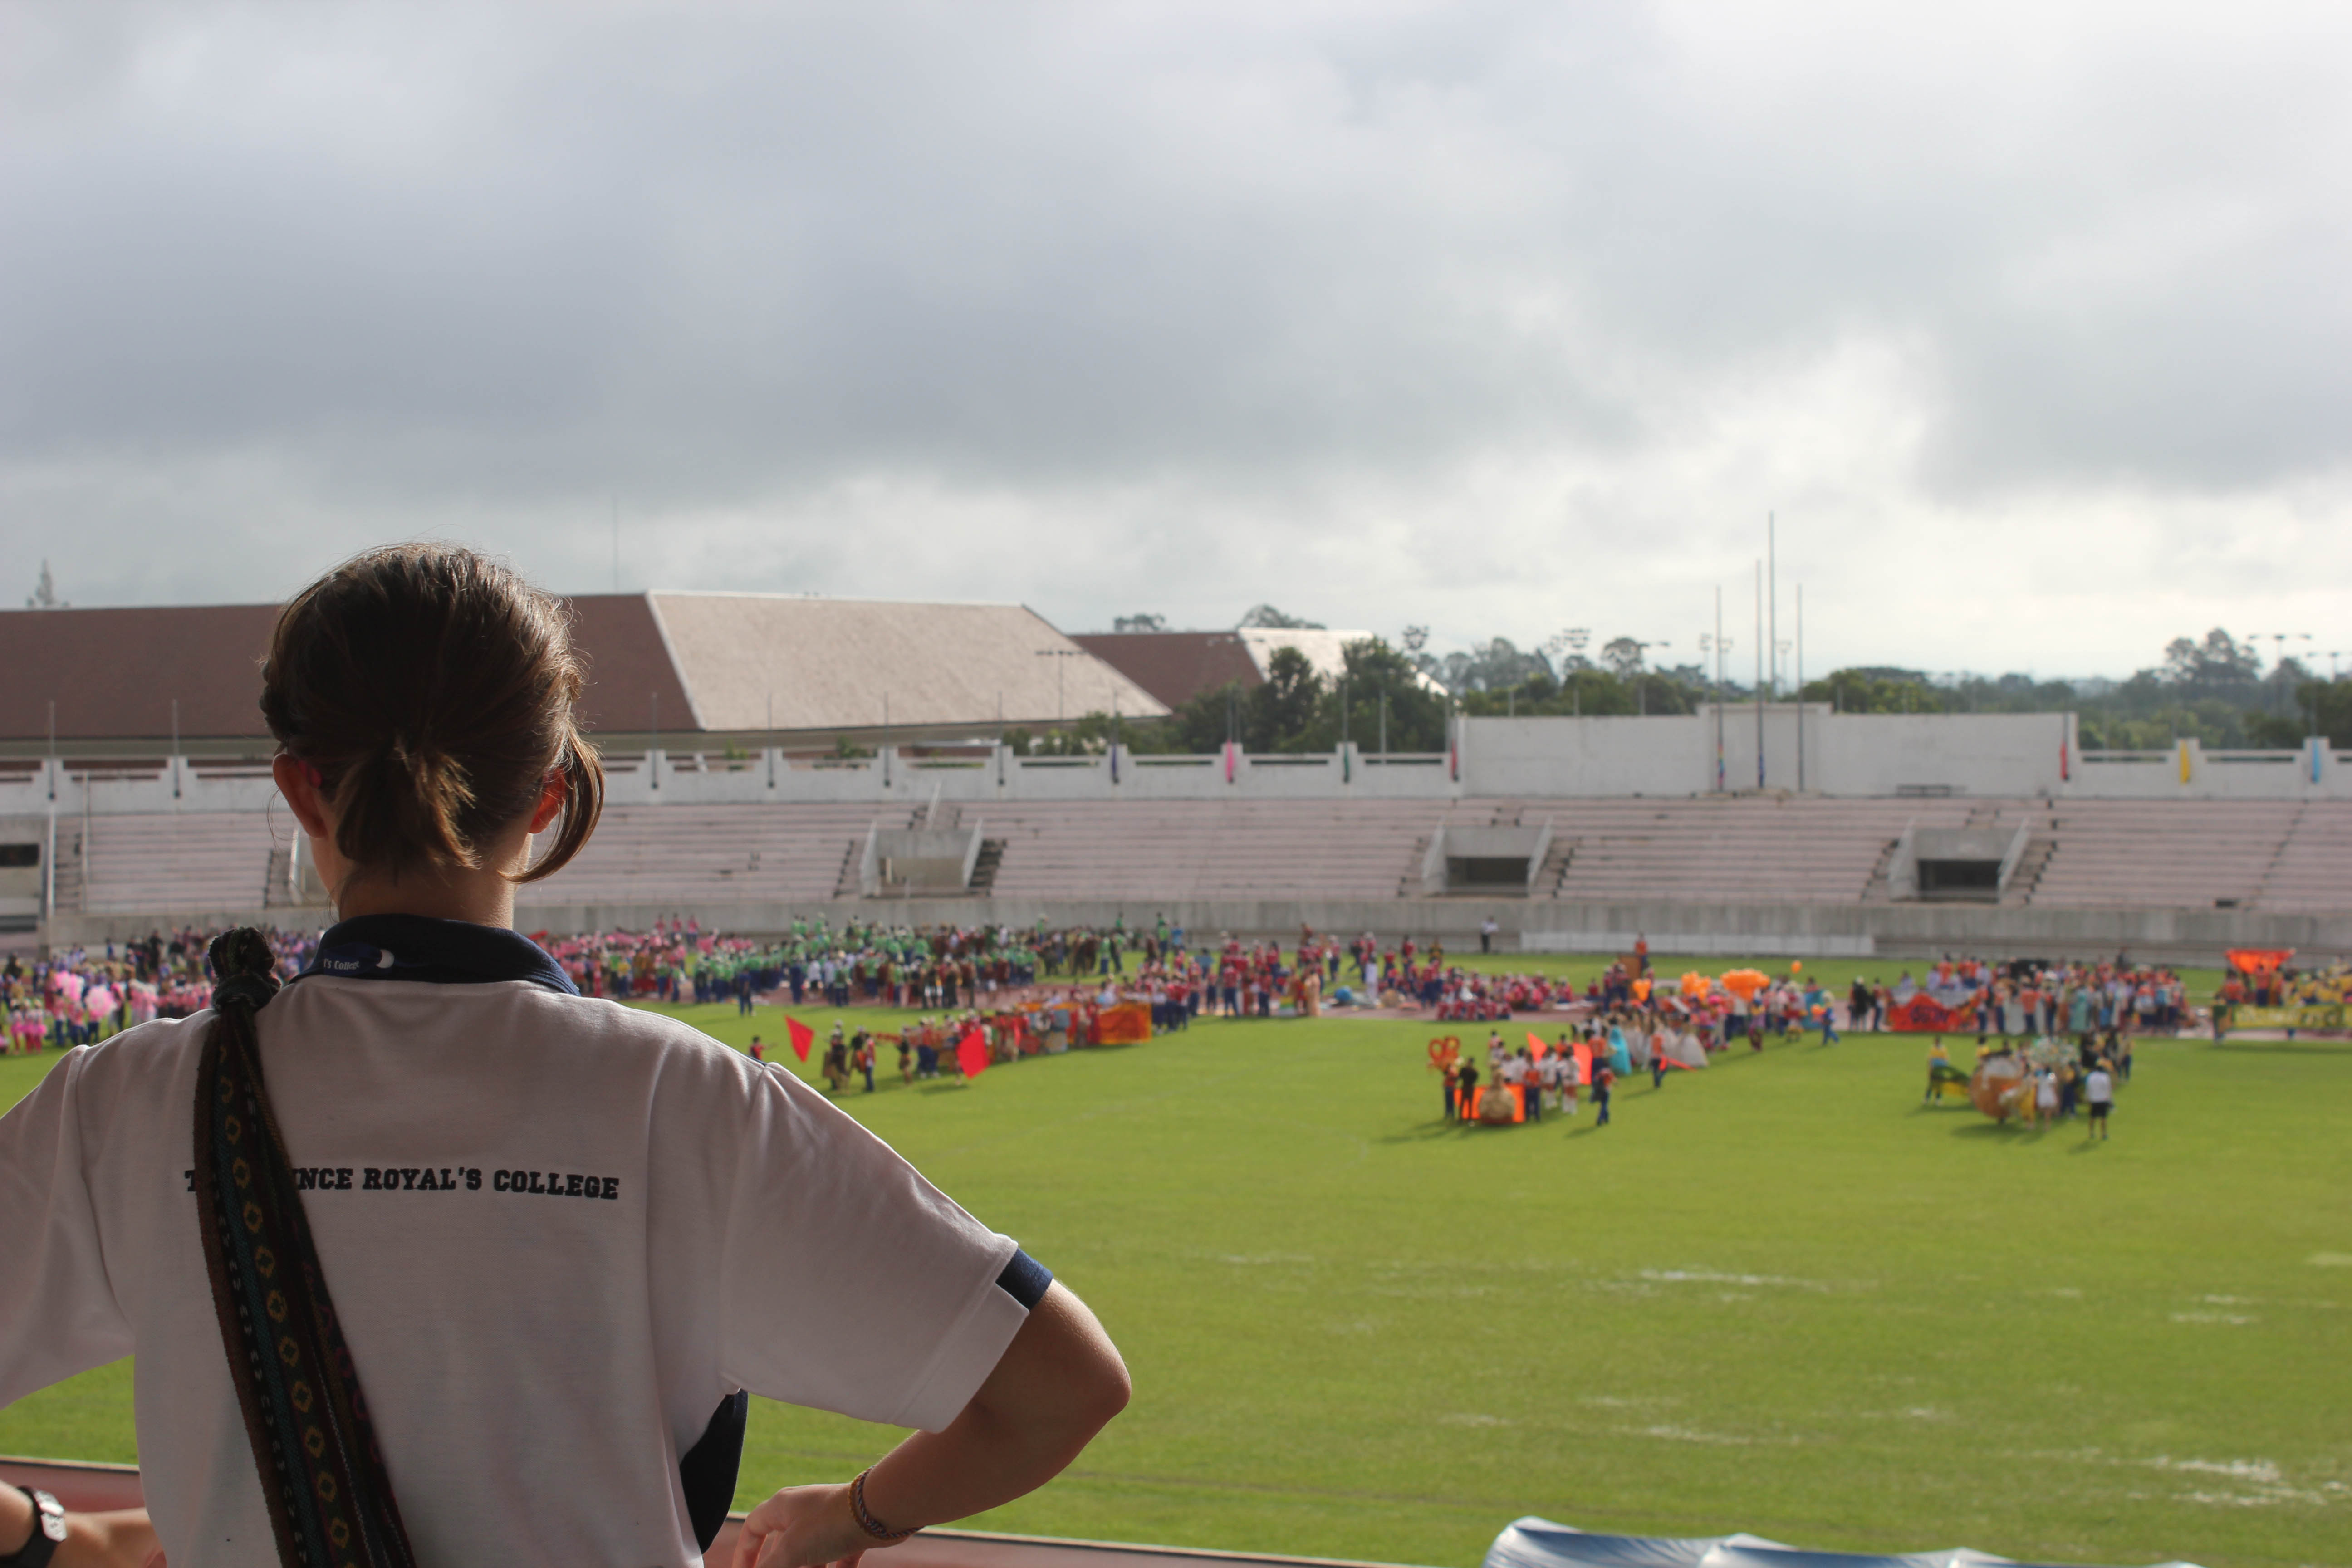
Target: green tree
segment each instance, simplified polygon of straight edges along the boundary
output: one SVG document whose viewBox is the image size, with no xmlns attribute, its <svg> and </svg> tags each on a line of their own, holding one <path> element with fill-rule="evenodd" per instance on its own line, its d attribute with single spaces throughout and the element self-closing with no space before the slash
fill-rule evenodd
<svg viewBox="0 0 2352 1568">
<path fill-rule="evenodd" d="M 1296 647 L 1276 647 L 1269 660 L 1265 680 L 1247 694 L 1243 735 L 1245 750 L 1255 752 L 1297 752 L 1308 750 L 1325 694 L 1325 684 L 1307 656 Z"/>
<path fill-rule="evenodd" d="M 2312 679 L 2302 680 L 2294 693 L 2297 710 L 2292 717 L 2277 714 L 2254 714 L 2247 719 L 2248 736 L 2254 745 L 2276 748 L 2299 748 L 2312 732 L 2324 737 L 2331 750 L 2352 750 L 2352 679 Z"/>
<path fill-rule="evenodd" d="M 1805 685 L 1801 698 L 1808 702 L 1832 702 L 1841 713 L 1931 713 L 1949 710 L 1949 694 L 1929 683 L 1915 671 L 1845 668 Z"/>
<path fill-rule="evenodd" d="M 1382 699 L 1387 699 L 1387 745 L 1391 752 L 1437 752 L 1446 747 L 1447 698 L 1428 687 L 1408 656 L 1377 637 L 1348 644 L 1343 649 L 1344 680 L 1325 686 L 1325 699 L 1304 750 L 1333 750 L 1342 736 L 1341 699 L 1345 699 L 1345 736 L 1364 752 L 1377 752 L 1381 742 Z"/>
</svg>

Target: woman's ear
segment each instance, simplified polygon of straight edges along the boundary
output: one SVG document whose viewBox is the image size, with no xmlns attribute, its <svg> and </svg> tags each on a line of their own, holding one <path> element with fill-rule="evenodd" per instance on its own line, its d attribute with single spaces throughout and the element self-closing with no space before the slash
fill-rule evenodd
<svg viewBox="0 0 2352 1568">
<path fill-rule="evenodd" d="M 282 752 L 273 759 L 272 771 L 275 783 L 301 829 L 314 839 L 329 838 L 333 829 L 325 807 L 318 770 L 310 764 Z"/>
<path fill-rule="evenodd" d="M 562 812 L 567 799 L 569 777 L 564 770 L 557 769 L 550 773 L 544 782 L 541 795 L 530 818 L 529 828 L 530 834 L 536 835 L 545 830 Z"/>
</svg>

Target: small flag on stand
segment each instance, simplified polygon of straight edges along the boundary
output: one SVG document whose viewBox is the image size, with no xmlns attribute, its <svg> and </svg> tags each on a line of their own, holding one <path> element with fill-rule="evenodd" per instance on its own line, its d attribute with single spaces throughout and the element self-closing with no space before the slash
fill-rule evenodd
<svg viewBox="0 0 2352 1568">
<path fill-rule="evenodd" d="M 982 1033 L 976 1027 L 962 1037 L 956 1048 L 959 1066 L 966 1080 L 977 1078 L 990 1064 L 990 1054 Z"/>
<path fill-rule="evenodd" d="M 789 1042 L 796 1057 L 803 1063 L 807 1061 L 815 1036 L 814 1028 L 788 1016 L 786 1020 Z"/>
</svg>

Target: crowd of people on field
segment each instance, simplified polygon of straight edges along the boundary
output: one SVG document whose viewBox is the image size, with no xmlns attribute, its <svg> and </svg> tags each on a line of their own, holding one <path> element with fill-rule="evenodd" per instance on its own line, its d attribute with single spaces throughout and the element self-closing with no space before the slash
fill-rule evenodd
<svg viewBox="0 0 2352 1568">
<path fill-rule="evenodd" d="M 128 942 L 74 946 L 42 956 L 12 952 L 0 959 L 0 1007 L 5 1014 L 5 1051 L 20 1053 L 90 1044 L 154 1017 L 184 1017 L 209 1005 L 210 986 L 205 955 L 210 933 L 184 930 Z M 270 940 L 283 976 L 290 976 L 309 963 L 316 946 L 316 937 L 274 932 Z"/>
<path fill-rule="evenodd" d="M 1714 1050 L 1744 1037 L 1751 1045 L 1807 1030 L 1919 1028 L 2011 1037 L 2178 1028 L 2191 1018 L 2182 982 L 2170 970 L 2126 963 L 2045 963 L 1951 958 L 1882 983 L 1858 977 L 1839 995 L 1797 963 L 1783 975 L 1752 970 L 1665 978 L 1652 972 L 1645 945 L 1579 984 L 1559 975 L 1490 973 L 1449 962 L 1443 942 L 1405 935 L 1384 943 L 1369 931 L 1348 942 L 1302 927 L 1295 944 L 1223 934 L 1199 946 L 1163 917 L 1147 929 L 991 925 L 919 929 L 853 921 L 836 927 L 821 916 L 796 918 L 786 933 L 759 939 L 702 930 L 694 920 L 656 921 L 651 930 L 537 938 L 586 995 L 704 1004 L 731 1000 L 747 1016 L 762 998 L 799 1007 L 877 1005 L 952 1016 L 1053 1002 L 1088 1019 L 1105 1006 L 1141 1005 L 1155 1033 L 1184 1027 L 1197 1017 L 1318 1016 L 1331 1007 L 1412 1012 L 1444 1022 L 1488 1023 L 1548 1012 L 1586 1021 L 1612 1013 L 1670 1021 Z M 205 1005 L 204 933 L 186 931 L 0 964 L 11 1050 L 86 1043 L 148 1017 L 181 1016 Z M 2352 978 L 2289 974 L 2230 977 L 2226 1001 L 2336 1000 L 2352 992 Z M 288 973 L 308 960 L 315 937 L 278 934 Z"/>
<path fill-rule="evenodd" d="M 2013 1120 L 2025 1126 L 2052 1125 L 2086 1115 L 2092 1137 L 2105 1137 L 2116 1087 L 2131 1080 L 2135 1055 L 2132 1031 L 2119 1028 L 2102 1035 L 2084 1033 L 2072 1039 L 2046 1034 L 2021 1040 L 1979 1040 L 1971 1070 L 1964 1074 L 1952 1062 L 1941 1037 L 1931 1047 L 1924 1103 L 1937 1101 L 1950 1089 L 1968 1094 L 1983 1111 L 2005 1122 Z"/>
<path fill-rule="evenodd" d="M 2216 1000 L 2229 1007 L 2304 1006 L 2352 1004 L 2352 969 L 2340 962 L 2322 970 L 2300 970 L 2288 966 L 2243 972 L 2232 968 L 2221 987 Z"/>
</svg>

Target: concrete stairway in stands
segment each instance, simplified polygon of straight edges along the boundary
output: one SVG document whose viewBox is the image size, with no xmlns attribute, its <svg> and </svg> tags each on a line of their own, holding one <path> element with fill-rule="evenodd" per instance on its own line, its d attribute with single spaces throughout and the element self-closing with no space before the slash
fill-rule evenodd
<svg viewBox="0 0 2352 1568">
<path fill-rule="evenodd" d="M 2286 913 L 2325 913 L 2352 909 L 2352 815 L 2330 805 L 2309 805 L 2299 810 L 2265 871 L 2255 895 L 2255 908 Z"/>
</svg>

